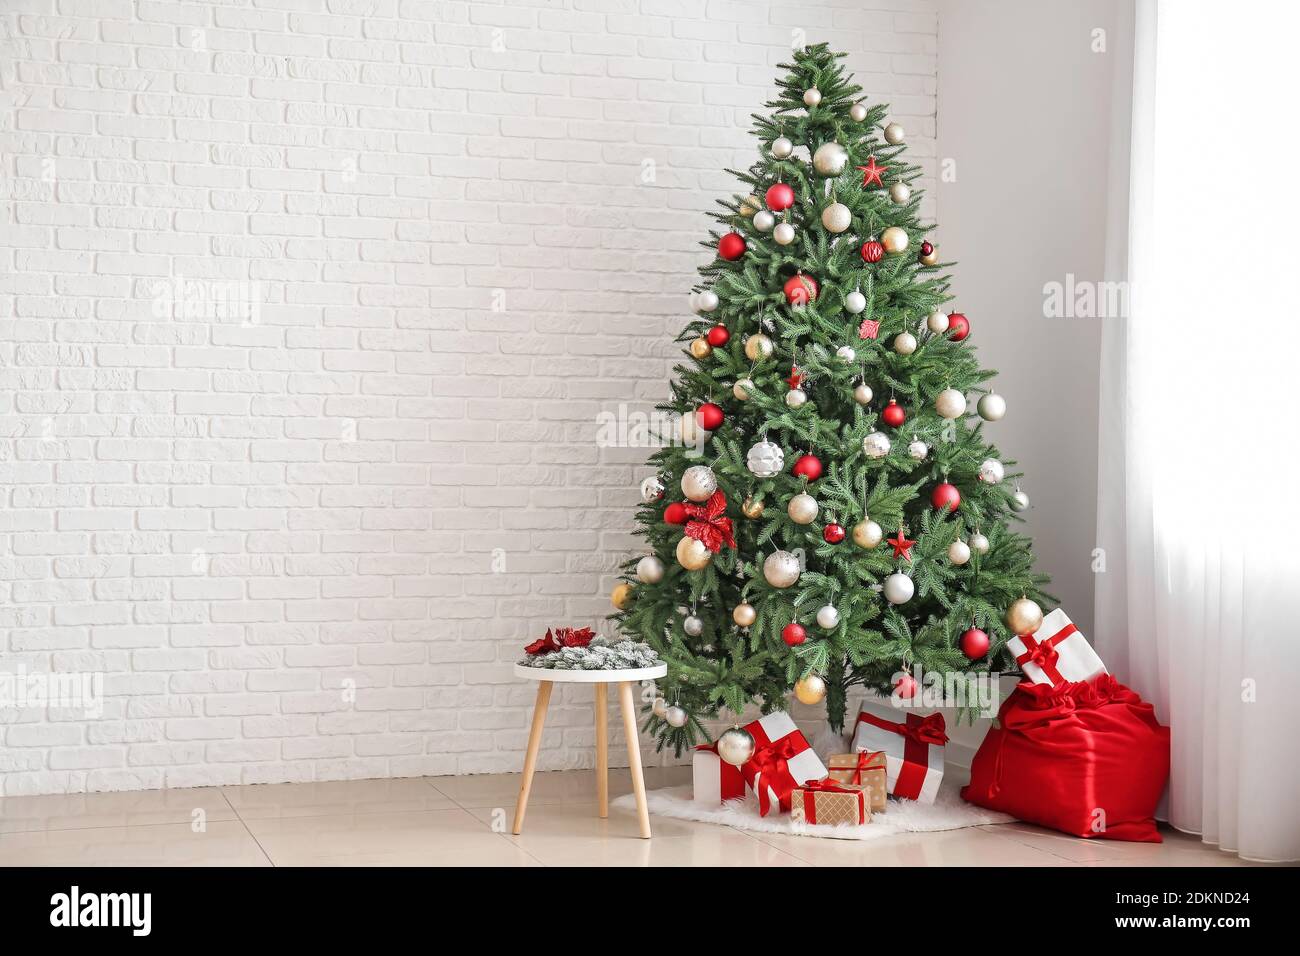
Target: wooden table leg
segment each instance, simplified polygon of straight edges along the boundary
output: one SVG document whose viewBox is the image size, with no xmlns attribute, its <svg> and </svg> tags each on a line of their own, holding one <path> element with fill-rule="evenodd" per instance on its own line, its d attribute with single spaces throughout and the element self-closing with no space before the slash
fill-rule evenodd
<svg viewBox="0 0 1300 956">
<path fill-rule="evenodd" d="M 632 682 L 620 682 L 619 687 L 633 788 L 636 800 L 641 834 L 642 839 L 650 839 L 651 832 L 640 752 L 636 712 Z"/>
<path fill-rule="evenodd" d="M 516 836 L 521 833 L 543 731 L 545 717 L 553 685 L 552 681 L 539 681 L 520 789 L 513 826 L 513 832 Z"/>
<path fill-rule="evenodd" d="M 598 811 L 600 818 L 608 818 L 608 725 L 607 717 L 608 697 L 608 684 L 598 682 L 595 686 L 596 779 Z"/>
</svg>

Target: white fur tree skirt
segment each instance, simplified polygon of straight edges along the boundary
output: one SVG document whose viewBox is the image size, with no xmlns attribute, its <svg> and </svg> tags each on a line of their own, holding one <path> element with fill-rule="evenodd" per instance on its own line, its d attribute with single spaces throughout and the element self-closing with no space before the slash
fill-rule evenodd
<svg viewBox="0 0 1300 956">
<path fill-rule="evenodd" d="M 977 807 L 962 800 L 957 787 L 944 785 L 933 805 L 920 804 L 914 801 L 890 799 L 887 811 L 873 815 L 870 823 L 858 826 L 840 825 L 813 825 L 792 822 L 789 814 L 770 813 L 766 818 L 759 816 L 757 796 L 748 791 L 743 799 L 729 801 L 720 807 L 708 807 L 693 803 L 691 785 L 649 791 L 647 795 L 649 812 L 658 816 L 725 825 L 738 829 L 852 840 L 871 840 L 906 832 L 927 832 L 1012 822 L 1011 816 Z M 612 806 L 635 810 L 634 795 L 628 793 L 610 802 Z"/>
</svg>

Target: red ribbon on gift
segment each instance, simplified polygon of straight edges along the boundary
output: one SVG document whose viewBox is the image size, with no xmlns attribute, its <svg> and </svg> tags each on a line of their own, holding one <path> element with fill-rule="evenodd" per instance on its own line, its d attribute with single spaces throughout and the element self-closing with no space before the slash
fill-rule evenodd
<svg viewBox="0 0 1300 956">
<path fill-rule="evenodd" d="M 744 796 L 745 782 L 740 768 L 719 758 L 720 787 L 719 792 L 722 800 L 733 799 Z M 718 745 L 716 741 L 711 744 L 699 744 L 694 748 L 698 751 L 706 751 L 718 755 Z"/>
<path fill-rule="evenodd" d="M 883 751 L 864 751 L 858 751 L 857 767 L 853 768 L 853 775 L 850 783 L 857 785 L 862 784 L 862 775 L 865 770 L 874 769 L 884 769 L 878 766 L 874 767 L 870 766 L 874 759 L 883 755 Z M 834 768 L 841 771 L 849 768 Z"/>
<path fill-rule="evenodd" d="M 1069 623 L 1046 641 L 1039 641 L 1032 635 L 1020 635 L 1019 638 L 1027 650 L 1016 658 L 1017 664 L 1023 668 L 1028 663 L 1032 663 L 1041 669 L 1054 686 L 1066 681 L 1056 667 L 1059 657 L 1056 646 L 1078 631 L 1073 623 Z"/>
<path fill-rule="evenodd" d="M 811 748 L 800 732 L 792 731 L 775 743 L 768 737 L 760 722 L 756 721 L 745 726 L 754 738 L 756 747 L 754 756 L 742 766 L 741 771 L 750 787 L 758 793 L 761 816 L 766 816 L 771 808 L 769 790 L 776 794 L 780 811 L 786 812 L 790 811 L 793 791 L 799 784 L 788 769 L 788 760 Z"/>
<path fill-rule="evenodd" d="M 828 776 L 821 780 L 804 782 L 800 787 L 804 794 L 820 792 L 833 793 L 856 794 L 858 798 L 858 817 L 859 823 L 865 822 L 866 816 L 865 792 L 857 788 L 848 788 Z M 803 801 L 804 816 L 806 823 L 817 824 L 815 805 L 817 801 L 805 797 Z"/>
<path fill-rule="evenodd" d="M 858 714 L 857 723 L 865 723 L 903 736 L 905 740 L 902 765 L 892 791 L 895 796 L 910 799 L 919 798 L 924 780 L 928 772 L 928 748 L 932 745 L 943 746 L 948 740 L 942 714 L 936 713 L 923 718 L 909 712 L 903 722 L 893 722 L 864 711 Z"/>
<path fill-rule="evenodd" d="M 720 488 L 703 504 L 685 503 L 684 509 L 688 517 L 684 530 L 686 536 L 699 540 L 711 551 L 715 553 L 719 552 L 723 543 L 735 549 L 732 520 L 724 515 L 727 503 L 724 492 Z"/>
</svg>

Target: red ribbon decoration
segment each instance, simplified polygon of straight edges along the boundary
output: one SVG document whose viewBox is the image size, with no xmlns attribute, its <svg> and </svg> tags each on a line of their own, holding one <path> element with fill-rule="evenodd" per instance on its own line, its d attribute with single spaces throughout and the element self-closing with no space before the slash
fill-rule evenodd
<svg viewBox="0 0 1300 956">
<path fill-rule="evenodd" d="M 723 760 L 719 757 L 720 786 L 719 790 L 721 798 L 724 800 L 743 797 L 745 788 L 745 781 L 740 768 Z M 698 744 L 694 750 L 710 752 L 718 755 L 718 746 L 716 741 L 711 744 Z"/>
<path fill-rule="evenodd" d="M 723 543 L 735 549 L 732 520 L 724 515 L 727 504 L 724 492 L 719 488 L 704 504 L 686 503 L 684 509 L 688 517 L 684 530 L 686 536 L 699 540 L 713 553 L 719 552 Z"/>
<path fill-rule="evenodd" d="M 1054 686 L 1065 682 L 1065 679 L 1056 667 L 1059 657 L 1056 646 L 1078 631 L 1073 623 L 1069 623 L 1054 635 L 1041 643 L 1032 635 L 1018 635 L 1027 650 L 1016 658 L 1016 663 L 1023 668 L 1025 664 L 1032 663 L 1041 669 Z"/>
<path fill-rule="evenodd" d="M 865 822 L 866 814 L 865 791 L 859 788 L 848 788 L 828 777 L 821 780 L 804 782 L 800 787 L 804 794 L 820 792 L 833 793 L 856 794 L 858 799 L 858 817 L 859 823 Z M 810 824 L 817 824 L 815 805 L 816 799 L 808 799 L 806 795 L 803 800 L 804 817 L 806 822 Z"/>
<path fill-rule="evenodd" d="M 788 760 L 811 747 L 798 731 L 792 731 L 775 743 L 767 736 L 760 722 L 755 721 L 745 727 L 755 739 L 756 748 L 755 755 L 740 769 L 746 781 L 758 794 L 761 816 L 766 816 L 771 808 L 769 789 L 776 794 L 780 810 L 786 813 L 790 811 L 793 791 L 799 784 L 788 769 Z"/>
<path fill-rule="evenodd" d="M 948 741 L 943 716 L 938 713 L 923 718 L 908 712 L 904 722 L 893 722 L 864 711 L 858 714 L 857 723 L 865 723 L 900 735 L 905 739 L 902 765 L 892 791 L 895 796 L 910 799 L 919 798 L 924 780 L 928 772 L 928 748 L 932 745 L 942 746 Z"/>
<path fill-rule="evenodd" d="M 587 647 L 595 635 L 589 627 L 578 629 L 567 627 L 556 628 L 554 634 L 549 628 L 544 636 L 524 647 L 525 653 L 535 656 L 540 654 L 554 652 L 566 647 Z"/>
</svg>

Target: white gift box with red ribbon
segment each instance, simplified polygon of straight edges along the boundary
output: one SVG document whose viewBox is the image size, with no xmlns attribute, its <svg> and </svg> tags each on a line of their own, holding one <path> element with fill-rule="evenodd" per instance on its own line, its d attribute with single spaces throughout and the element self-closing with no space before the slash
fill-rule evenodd
<svg viewBox="0 0 1300 956">
<path fill-rule="evenodd" d="M 1055 686 L 1060 683 L 1085 681 L 1107 672 L 1104 663 L 1061 608 L 1057 608 L 1045 616 L 1042 625 L 1033 635 L 1012 637 L 1007 643 L 1008 649 L 1015 655 L 1016 661 L 1030 682 Z"/>
<path fill-rule="evenodd" d="M 693 802 L 712 807 L 720 806 L 724 801 L 744 797 L 746 785 L 740 768 L 722 761 L 718 755 L 715 745 L 700 745 L 693 753 L 692 762 Z"/>
<path fill-rule="evenodd" d="M 942 714 L 936 713 L 924 717 L 883 702 L 863 701 L 854 729 L 852 747 L 854 751 L 879 751 L 885 753 L 888 789 L 891 795 L 924 803 L 934 803 L 944 772 L 944 745 L 947 741 L 945 724 Z"/>
</svg>

